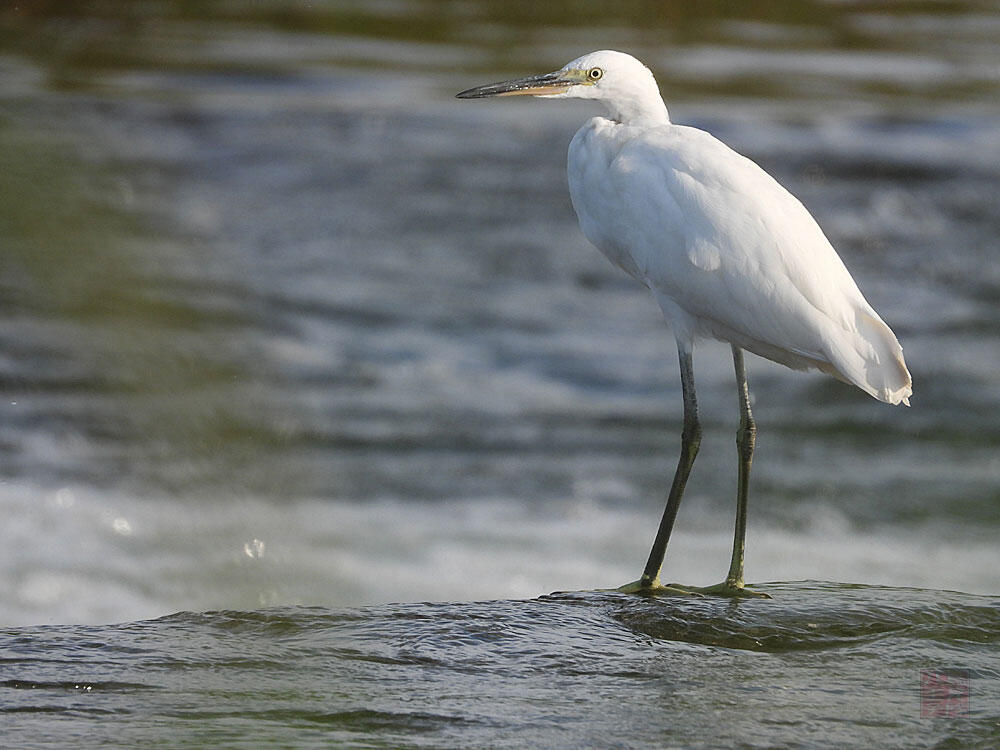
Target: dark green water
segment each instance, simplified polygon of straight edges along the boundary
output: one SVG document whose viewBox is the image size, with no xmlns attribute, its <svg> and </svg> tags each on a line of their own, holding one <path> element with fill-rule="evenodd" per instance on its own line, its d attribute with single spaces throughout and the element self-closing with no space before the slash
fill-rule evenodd
<svg viewBox="0 0 1000 750">
<path fill-rule="evenodd" d="M 397 605 L 340 611 L 314 607 L 175 614 L 157 620 L 110 626 L 54 626 L 0 631 L 3 675 L 0 690 L 5 736 L 19 738 L 18 746 L 429 747 L 451 748 L 522 747 L 996 747 L 1000 740 L 1000 599 L 949 592 L 805 582 L 763 585 L 775 599 L 733 602 L 712 598 L 649 598 L 597 592 L 554 594 L 536 600 Z M 975 664 L 952 683 L 967 690 L 967 699 L 947 703 L 921 686 L 921 672 L 952 669 Z"/>
</svg>

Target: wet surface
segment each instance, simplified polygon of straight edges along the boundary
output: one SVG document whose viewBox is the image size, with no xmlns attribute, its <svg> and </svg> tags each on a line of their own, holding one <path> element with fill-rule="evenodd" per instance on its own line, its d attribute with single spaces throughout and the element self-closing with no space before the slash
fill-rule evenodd
<svg viewBox="0 0 1000 750">
<path fill-rule="evenodd" d="M 6 726 L 40 741 L 102 738 L 116 746 L 167 737 L 179 744 L 288 742 L 410 747 L 607 746 L 786 746 L 880 742 L 921 747 L 950 742 L 986 748 L 1000 737 L 999 602 L 994 598 L 925 590 L 802 582 L 761 585 L 774 599 L 735 602 L 716 598 L 642 597 L 600 592 L 557 594 L 530 601 L 395 605 L 339 612 L 317 607 L 177 614 L 156 620 L 113 626 L 57 626 L 0 631 L 7 680 L 0 683 Z M 965 700 L 948 704 L 921 690 L 921 670 L 946 674 L 944 665 L 975 662 L 976 667 L 952 678 L 967 691 Z M 921 714 L 942 707 L 952 713 L 932 718 Z"/>
</svg>

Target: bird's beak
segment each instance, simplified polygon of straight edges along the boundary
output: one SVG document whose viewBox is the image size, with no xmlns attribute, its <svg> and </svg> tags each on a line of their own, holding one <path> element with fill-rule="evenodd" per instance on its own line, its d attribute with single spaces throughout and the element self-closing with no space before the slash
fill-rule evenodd
<svg viewBox="0 0 1000 750">
<path fill-rule="evenodd" d="M 580 75 L 574 75 L 577 71 L 560 71 L 490 84 L 473 88 L 457 94 L 457 98 L 463 98 L 467 99 L 500 96 L 531 95 L 539 96 L 562 93 L 572 86 L 583 82 Z"/>
</svg>

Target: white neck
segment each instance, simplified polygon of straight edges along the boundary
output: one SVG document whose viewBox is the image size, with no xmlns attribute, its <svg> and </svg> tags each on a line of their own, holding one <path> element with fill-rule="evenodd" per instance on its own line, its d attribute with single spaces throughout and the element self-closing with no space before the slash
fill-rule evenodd
<svg viewBox="0 0 1000 750">
<path fill-rule="evenodd" d="M 652 90 L 644 89 L 642 96 L 635 96 L 634 91 L 632 96 L 618 100 L 608 99 L 601 100 L 614 120 L 625 125 L 655 125 L 666 124 L 670 122 L 668 111 L 658 91 L 654 87 Z"/>
</svg>

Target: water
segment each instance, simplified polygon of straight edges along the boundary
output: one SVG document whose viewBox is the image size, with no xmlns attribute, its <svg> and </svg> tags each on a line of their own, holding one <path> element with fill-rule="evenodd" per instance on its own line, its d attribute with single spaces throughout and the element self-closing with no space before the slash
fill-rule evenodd
<svg viewBox="0 0 1000 750">
<path fill-rule="evenodd" d="M 0 8 L 0 613 L 4 630 L 0 707 L 19 740 L 98 737 L 123 744 L 339 740 L 360 745 L 803 744 L 997 744 L 997 536 L 1000 529 L 1000 273 L 996 197 L 1000 180 L 1000 17 L 993 3 L 821 3 L 652 9 L 647 3 L 544 5 L 415 2 L 290 4 L 272 3 L 19 4 Z M 590 109 L 584 103 L 454 101 L 455 91 L 508 76 L 544 71 L 599 47 L 626 48 L 655 68 L 674 120 L 704 127 L 764 165 L 806 203 L 902 343 L 916 384 L 912 409 L 890 409 L 833 380 L 747 359 L 760 433 L 752 483 L 747 578 L 757 581 L 823 580 L 870 584 L 770 584 L 776 600 L 736 604 L 584 594 L 536 600 L 549 591 L 612 588 L 639 575 L 677 449 L 681 403 L 672 341 L 653 302 L 581 238 L 565 189 L 565 146 Z M 727 348 L 709 343 L 695 352 L 705 437 L 667 559 L 666 577 L 698 585 L 719 581 L 727 565 L 735 487 L 735 397 Z M 920 669 L 971 669 L 971 719 L 920 720 Z M 731 724 L 734 705 L 758 708 Z"/>
<path fill-rule="evenodd" d="M 943 592 L 816 583 L 766 585 L 776 599 L 734 602 L 711 598 L 647 598 L 610 593 L 557 594 L 530 601 L 393 605 L 343 611 L 312 607 L 174 614 L 160 619 L 113 626 L 55 626 L 0 630 L 5 672 L 15 677 L 1 681 L 6 732 L 42 744 L 129 747 L 162 737 L 172 746 L 198 746 L 497 747 L 827 746 L 994 747 L 1000 738 L 999 599 Z M 978 662 L 964 682 L 969 698 L 961 717 L 921 718 L 920 670 L 956 657 Z"/>
</svg>

